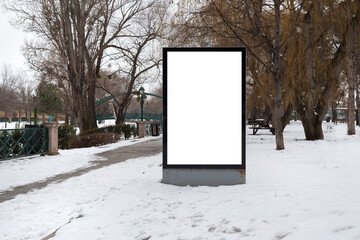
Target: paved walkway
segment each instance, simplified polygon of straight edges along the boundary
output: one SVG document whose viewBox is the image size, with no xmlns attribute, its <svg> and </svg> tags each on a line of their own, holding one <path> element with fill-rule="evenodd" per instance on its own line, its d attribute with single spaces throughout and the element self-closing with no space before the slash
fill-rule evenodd
<svg viewBox="0 0 360 240">
<path fill-rule="evenodd" d="M 92 161 L 93 165 L 88 167 L 75 170 L 71 172 L 56 175 L 47 179 L 24 185 L 15 187 L 11 190 L 5 191 L 0 193 L 0 203 L 14 198 L 20 194 L 25 194 L 31 191 L 44 188 L 48 185 L 56 182 L 57 183 L 64 181 L 70 178 L 80 176 L 94 170 L 108 166 L 114 164 L 128 160 L 128 159 L 155 155 L 162 152 L 162 139 L 158 139 L 154 140 L 151 140 L 144 142 L 118 148 L 119 149 L 111 150 L 97 155 L 107 158 L 109 160 Z"/>
</svg>

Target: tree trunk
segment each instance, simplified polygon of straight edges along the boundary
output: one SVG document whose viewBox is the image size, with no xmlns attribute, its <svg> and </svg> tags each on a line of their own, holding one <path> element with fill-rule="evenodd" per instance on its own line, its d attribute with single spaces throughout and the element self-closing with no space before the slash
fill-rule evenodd
<svg viewBox="0 0 360 240">
<path fill-rule="evenodd" d="M 83 98 L 79 100 L 80 104 L 80 109 L 78 122 L 80 126 L 81 132 L 96 128 L 97 128 L 96 119 L 96 115 L 94 111 L 93 112 L 94 106 L 95 105 L 91 106 L 89 103 L 89 99 Z"/>
<path fill-rule="evenodd" d="M 347 130 L 347 134 L 350 135 L 354 135 L 355 133 L 355 114 L 354 95 L 354 79 L 352 76 L 348 76 L 349 93 L 348 94 L 348 113 Z"/>
<path fill-rule="evenodd" d="M 359 92 L 358 87 L 360 86 L 356 86 L 356 110 L 357 108 L 356 113 L 357 113 L 356 116 L 356 123 L 359 127 L 360 125 L 360 112 L 359 114 L 360 107 L 360 103 Z"/>
<path fill-rule="evenodd" d="M 321 96 L 317 91 L 317 84 L 315 80 L 315 69 L 314 52 L 314 29 L 312 17 L 313 15 L 312 11 L 314 10 L 310 7 L 304 17 L 304 22 L 303 29 L 305 49 L 303 61 L 304 63 L 304 76 L 308 86 L 308 93 L 306 98 L 301 97 L 299 98 L 295 98 L 293 105 L 302 123 L 304 130 L 306 140 L 319 140 L 324 138 L 322 127 L 322 121 L 327 111 L 329 102 L 331 100 L 329 95 L 333 89 L 329 87 L 325 87 Z"/>
<path fill-rule="evenodd" d="M 306 140 L 320 140 L 324 139 L 324 137 L 322 127 L 322 120 L 321 120 L 318 118 L 312 120 L 310 119 L 302 119 L 302 123 L 304 130 L 306 138 Z"/>
<path fill-rule="evenodd" d="M 351 24 L 348 29 L 347 44 L 346 66 L 347 67 L 348 93 L 348 109 L 347 130 L 347 134 L 350 135 L 354 135 L 355 133 L 355 118 L 354 111 L 355 113 L 354 97 L 355 83 L 356 79 L 355 58 L 355 49 L 354 44 L 355 40 L 355 36 L 354 32 L 356 27 Z M 352 18 L 352 14 L 350 13 L 350 17 Z"/>
<path fill-rule="evenodd" d="M 282 113 L 281 78 L 281 70 L 280 47 L 280 0 L 274 0 L 275 8 L 275 31 L 274 38 L 275 40 L 273 62 L 274 64 L 274 73 L 273 71 L 274 81 L 275 94 L 274 101 L 274 124 L 275 130 L 276 146 L 276 150 L 284 150 L 283 128 L 282 123 Z"/>
<path fill-rule="evenodd" d="M 360 98 L 359 94 L 360 94 L 359 90 L 360 84 L 360 61 L 358 58 L 358 63 L 357 65 L 355 61 L 355 73 L 356 78 L 355 81 L 356 99 L 356 107 L 357 111 L 356 120 L 357 125 L 360 126 Z M 359 48 L 357 47 L 355 47 L 355 56 L 359 56 L 360 54 Z M 358 41 L 357 43 L 359 44 Z"/>
<path fill-rule="evenodd" d="M 119 110 L 116 115 L 116 120 L 115 124 L 117 125 L 121 125 L 124 124 L 125 120 L 125 114 L 124 112 Z"/>
<path fill-rule="evenodd" d="M 91 88 L 89 88 L 89 92 L 85 93 L 81 91 L 77 91 L 76 88 L 73 92 L 73 101 L 77 109 L 77 114 L 76 118 L 80 128 L 81 133 L 85 131 L 97 128 L 96 119 L 95 109 L 94 96 L 94 92 L 90 92 Z"/>
<path fill-rule="evenodd" d="M 70 115 L 69 114 L 65 114 L 65 124 L 69 125 L 67 124 L 69 124 Z"/>
<path fill-rule="evenodd" d="M 80 134 L 91 129 L 97 128 L 95 109 L 95 97 L 96 77 L 96 73 L 92 59 L 87 48 L 84 29 L 85 22 L 84 9 L 85 3 L 79 4 L 81 2 L 63 1 L 60 5 L 60 13 L 63 20 L 63 25 L 64 43 L 61 47 L 65 54 L 68 61 L 67 70 L 68 77 L 71 84 L 72 96 L 75 116 L 80 128 Z"/>
<path fill-rule="evenodd" d="M 76 115 L 73 113 L 72 112 L 70 119 L 70 123 L 71 125 L 75 125 Z"/>
<path fill-rule="evenodd" d="M 328 108 L 327 106 L 329 105 L 322 105 L 318 103 L 317 102 L 316 108 L 317 112 L 315 114 L 314 108 L 310 109 L 308 108 L 304 108 L 304 106 L 303 105 L 298 103 L 294 103 L 294 107 L 301 121 L 303 126 L 306 139 L 307 140 L 320 140 L 324 139 L 324 136 L 322 128 L 322 124 L 324 117 L 326 114 Z"/>
<path fill-rule="evenodd" d="M 272 121 L 272 113 L 271 108 L 267 103 L 265 106 L 264 114 L 263 112 L 263 117 L 265 121 L 265 122 L 269 122 Z M 256 120 L 256 118 L 255 118 L 251 120 Z"/>
<path fill-rule="evenodd" d="M 336 101 L 332 101 L 331 109 L 332 111 L 332 122 L 335 124 L 337 124 L 337 113 L 336 108 L 337 106 Z"/>
<path fill-rule="evenodd" d="M 282 130 L 283 132 L 285 128 L 289 123 L 291 119 L 293 111 L 293 107 L 292 104 L 289 104 L 286 108 L 282 117 Z"/>
<path fill-rule="evenodd" d="M 91 81 L 88 94 L 87 105 L 86 114 L 88 119 L 86 120 L 88 121 L 90 125 L 90 129 L 98 128 L 97 127 L 96 118 L 95 101 L 95 97 L 96 81 L 96 77 L 97 76 L 93 75 L 90 81 Z"/>
</svg>

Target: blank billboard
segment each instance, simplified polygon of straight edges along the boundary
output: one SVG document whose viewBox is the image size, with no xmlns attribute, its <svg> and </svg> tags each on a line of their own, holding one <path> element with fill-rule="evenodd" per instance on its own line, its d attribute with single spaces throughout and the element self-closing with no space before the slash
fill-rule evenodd
<svg viewBox="0 0 360 240">
<path fill-rule="evenodd" d="M 164 48 L 163 86 L 164 96 L 164 147 L 163 160 L 164 168 L 232 168 L 245 169 L 245 64 L 245 48 Z"/>
</svg>

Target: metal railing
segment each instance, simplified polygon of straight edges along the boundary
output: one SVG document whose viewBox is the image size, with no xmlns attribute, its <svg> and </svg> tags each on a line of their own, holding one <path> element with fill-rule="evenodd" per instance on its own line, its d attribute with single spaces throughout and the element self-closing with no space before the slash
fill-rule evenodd
<svg viewBox="0 0 360 240">
<path fill-rule="evenodd" d="M 0 129 L 0 160 L 4 160 L 12 158 L 16 158 L 20 157 L 46 153 L 48 150 L 49 141 L 48 132 L 48 128 L 27 128 L 23 129 Z"/>
<path fill-rule="evenodd" d="M 0 117 L 0 122 L 9 122 L 10 120 L 10 118 Z M 12 117 L 11 120 L 11 122 L 19 122 L 19 118 L 17 117 Z M 28 120 L 28 118 L 22 117 L 21 120 L 21 122 L 27 122 Z M 34 119 L 32 116 L 31 121 L 34 121 Z"/>
<path fill-rule="evenodd" d="M 155 120 L 162 121 L 162 114 L 156 114 L 148 113 L 144 113 L 143 116 L 144 120 Z M 96 117 L 97 120 L 102 120 L 115 119 L 115 117 L 113 113 L 108 113 L 104 114 L 97 114 Z M 128 120 L 137 120 L 141 119 L 141 114 L 139 113 L 126 113 L 125 115 L 125 119 Z"/>
</svg>

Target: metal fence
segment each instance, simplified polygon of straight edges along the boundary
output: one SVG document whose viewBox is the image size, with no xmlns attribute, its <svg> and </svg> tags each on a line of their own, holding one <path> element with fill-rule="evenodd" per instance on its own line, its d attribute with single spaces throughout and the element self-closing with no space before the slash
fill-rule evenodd
<svg viewBox="0 0 360 240">
<path fill-rule="evenodd" d="M 4 160 L 12 158 L 16 158 L 20 157 L 46 153 L 48 150 L 49 141 L 48 132 L 48 128 L 26 128 L 24 129 L 4 129 L 0 130 L 0 160 Z"/>
</svg>

